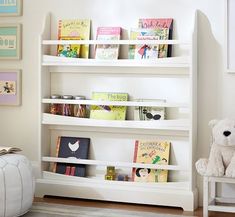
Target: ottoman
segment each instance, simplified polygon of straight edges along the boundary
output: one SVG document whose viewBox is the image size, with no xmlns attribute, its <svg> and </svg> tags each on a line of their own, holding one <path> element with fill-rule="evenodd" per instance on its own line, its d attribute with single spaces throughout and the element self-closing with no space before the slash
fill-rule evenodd
<svg viewBox="0 0 235 217">
<path fill-rule="evenodd" d="M 34 179 L 32 173 L 32 169 L 31 165 L 29 161 L 25 156 L 17 154 L 8 154 L 0 156 L 0 217 L 14 217 L 22 215 L 28 211 L 32 204 L 34 195 L 35 184 Z"/>
</svg>

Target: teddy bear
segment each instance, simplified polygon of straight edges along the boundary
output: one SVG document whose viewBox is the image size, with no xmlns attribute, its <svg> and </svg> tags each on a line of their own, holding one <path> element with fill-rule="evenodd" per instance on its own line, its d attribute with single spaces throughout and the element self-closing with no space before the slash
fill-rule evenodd
<svg viewBox="0 0 235 217">
<path fill-rule="evenodd" d="M 209 159 L 199 159 L 195 164 L 197 171 L 200 175 L 207 176 L 223 176 L 235 178 L 235 120 L 227 119 L 222 120 L 213 120 L 209 122 L 209 125 L 212 129 L 212 139 L 211 148 L 210 152 Z"/>
</svg>

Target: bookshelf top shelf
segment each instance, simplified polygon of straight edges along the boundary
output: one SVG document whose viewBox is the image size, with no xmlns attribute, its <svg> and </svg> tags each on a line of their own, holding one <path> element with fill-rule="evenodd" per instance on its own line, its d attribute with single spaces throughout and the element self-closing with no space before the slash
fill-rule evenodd
<svg viewBox="0 0 235 217">
<path fill-rule="evenodd" d="M 89 59 L 73 58 L 60 57 L 56 56 L 48 55 L 43 55 L 42 61 L 42 65 L 47 66 L 76 66 L 103 67 L 107 66 L 118 67 L 164 67 L 175 68 L 173 67 L 180 68 L 186 68 L 190 67 L 190 62 L 188 56 L 177 57 L 161 58 L 154 60 L 142 60 L 128 59 L 106 60 Z"/>
<path fill-rule="evenodd" d="M 42 40 L 42 45 L 59 45 L 72 44 L 76 44 L 85 45 L 83 44 L 92 45 L 97 45 L 102 44 L 100 45 L 106 44 L 125 45 L 132 45 L 151 44 L 160 44 L 179 45 L 185 45 L 189 46 L 190 44 L 191 43 L 187 41 L 173 40 Z"/>
</svg>

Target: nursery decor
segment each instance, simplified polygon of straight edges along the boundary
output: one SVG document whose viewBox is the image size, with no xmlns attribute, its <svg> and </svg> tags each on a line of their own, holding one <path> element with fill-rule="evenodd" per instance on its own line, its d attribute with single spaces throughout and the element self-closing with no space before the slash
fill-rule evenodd
<svg viewBox="0 0 235 217">
<path fill-rule="evenodd" d="M 209 126 L 211 126 L 212 130 L 212 141 L 209 159 L 199 159 L 196 163 L 196 168 L 199 174 L 206 176 L 213 176 L 218 177 L 224 176 L 232 178 L 235 178 L 235 124 L 235 120 L 225 119 L 221 120 L 213 120 L 209 122 Z"/>
<path fill-rule="evenodd" d="M 21 57 L 21 24 L 0 24 L 0 59 L 9 59 L 11 60 L 16 59 L 20 59 Z"/>
<path fill-rule="evenodd" d="M 13 69 L 14 70 L 0 70 L 0 105 L 20 105 L 21 101 L 21 72 L 22 71 Z"/>
<path fill-rule="evenodd" d="M 0 16 L 18 16 L 22 15 L 22 0 L 0 0 Z"/>
<path fill-rule="evenodd" d="M 25 156 L 17 154 L 6 154 L 1 156 L 0 157 L 0 216 L 3 217 L 18 216 L 22 215 L 28 211 L 32 205 L 34 195 L 34 191 L 35 187 L 34 180 L 32 173 L 32 168 L 29 160 Z"/>
</svg>

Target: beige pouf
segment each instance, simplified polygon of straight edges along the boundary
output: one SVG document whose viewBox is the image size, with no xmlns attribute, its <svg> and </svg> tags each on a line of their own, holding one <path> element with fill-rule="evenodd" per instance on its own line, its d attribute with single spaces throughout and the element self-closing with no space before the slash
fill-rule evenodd
<svg viewBox="0 0 235 217">
<path fill-rule="evenodd" d="M 32 172 L 32 168 L 30 162 L 25 156 L 17 154 L 8 154 L 0 156 L 0 217 L 13 217 L 22 215 L 28 211 L 32 205 L 34 194 L 35 184 Z"/>
</svg>

